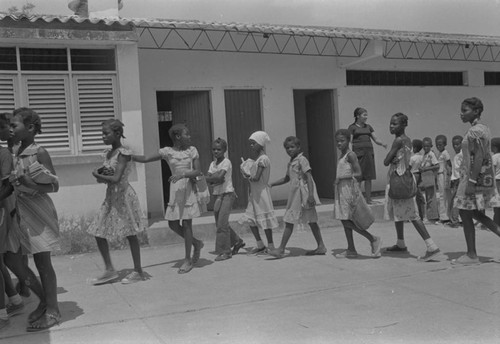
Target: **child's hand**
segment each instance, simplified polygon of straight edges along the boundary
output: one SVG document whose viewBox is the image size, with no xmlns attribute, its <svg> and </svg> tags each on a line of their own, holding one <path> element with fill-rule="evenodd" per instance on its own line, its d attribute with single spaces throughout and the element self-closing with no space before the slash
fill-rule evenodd
<svg viewBox="0 0 500 344">
<path fill-rule="evenodd" d="M 312 208 L 313 207 L 316 205 L 314 197 L 310 195 L 307 200 L 307 205 Z"/>
<path fill-rule="evenodd" d="M 394 157 L 391 162 L 393 164 L 398 164 L 400 160 L 398 157 Z"/>
<path fill-rule="evenodd" d="M 92 175 L 95 177 L 97 182 L 100 183 L 106 183 L 101 179 L 101 175 L 99 173 L 99 169 L 97 168 L 92 171 Z"/>
<path fill-rule="evenodd" d="M 177 175 L 175 176 L 171 176 L 168 181 L 172 183 L 176 183 L 178 181 L 184 178 L 184 176 L 182 175 Z"/>
<path fill-rule="evenodd" d="M 25 173 L 19 176 L 18 175 L 17 181 L 19 184 L 17 185 L 23 185 L 30 188 L 34 188 L 32 187 L 37 185 L 29 175 Z"/>
</svg>

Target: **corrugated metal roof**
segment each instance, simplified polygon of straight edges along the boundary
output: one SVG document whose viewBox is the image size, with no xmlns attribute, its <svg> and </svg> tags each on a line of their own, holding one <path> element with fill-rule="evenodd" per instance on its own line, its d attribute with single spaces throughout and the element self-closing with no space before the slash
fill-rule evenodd
<svg viewBox="0 0 500 344">
<path fill-rule="evenodd" d="M 469 44 L 491 46 L 500 46 L 500 36 L 453 34 L 430 32 L 418 32 L 353 28 L 307 26 L 289 25 L 256 24 L 203 22 L 195 20 L 182 20 L 139 18 L 86 18 L 78 16 L 36 15 L 29 16 L 19 15 L 0 14 L 0 22 L 7 18 L 17 21 L 26 20 L 34 23 L 38 21 L 67 23 L 69 22 L 78 23 L 105 24 L 109 26 L 117 24 L 124 25 L 132 25 L 136 27 L 169 28 L 199 30 L 226 31 L 267 33 L 302 36 L 331 37 L 375 40 L 457 44 Z"/>
</svg>

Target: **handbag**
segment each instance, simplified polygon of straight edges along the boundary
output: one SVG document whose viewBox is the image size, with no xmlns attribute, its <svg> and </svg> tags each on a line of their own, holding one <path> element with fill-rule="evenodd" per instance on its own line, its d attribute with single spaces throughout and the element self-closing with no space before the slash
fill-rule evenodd
<svg viewBox="0 0 500 344">
<path fill-rule="evenodd" d="M 476 192 L 480 192 L 489 191 L 493 190 L 495 184 L 494 181 L 495 177 L 495 173 L 490 152 L 487 150 L 485 150 L 483 144 L 481 140 L 478 140 L 481 148 L 483 152 L 484 157 L 482 162 L 480 171 L 476 179 L 476 187 L 475 185 Z M 470 165 L 472 170 L 474 157 L 475 156 L 471 155 L 471 163 Z"/>
<path fill-rule="evenodd" d="M 435 175 L 434 171 L 430 170 L 429 170 L 421 173 L 421 179 L 420 184 L 419 186 L 423 188 L 428 188 L 434 186 L 435 186 Z"/>
<path fill-rule="evenodd" d="M 353 181 L 354 187 L 356 191 L 357 195 L 356 200 L 352 206 L 351 211 L 351 220 L 358 229 L 364 230 L 368 229 L 374 222 L 375 220 L 374 216 L 361 193 L 356 181 Z"/>
<path fill-rule="evenodd" d="M 388 196 L 392 199 L 408 199 L 412 198 L 416 195 L 417 189 L 415 178 L 408 167 L 405 172 L 401 175 L 398 174 L 396 170 L 394 170 L 389 179 L 389 189 Z"/>
</svg>

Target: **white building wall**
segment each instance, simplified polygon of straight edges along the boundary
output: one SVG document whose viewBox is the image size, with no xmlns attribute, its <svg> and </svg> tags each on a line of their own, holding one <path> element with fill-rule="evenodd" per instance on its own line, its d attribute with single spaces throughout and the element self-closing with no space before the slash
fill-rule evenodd
<svg viewBox="0 0 500 344">
<path fill-rule="evenodd" d="M 358 64 L 354 63 L 355 59 L 339 59 L 323 57 L 185 51 L 139 50 L 144 142 L 145 152 L 150 153 L 157 151 L 159 144 L 156 109 L 156 91 L 201 90 L 211 90 L 211 97 L 214 137 L 226 137 L 224 89 L 262 89 L 263 121 L 264 128 L 270 135 L 272 141 L 267 150 L 272 162 L 271 180 L 283 177 L 289 159 L 282 147 L 282 141 L 286 136 L 295 134 L 293 89 L 334 89 L 338 91 L 335 106 L 339 109 L 336 127 L 347 127 L 353 120 L 353 110 L 359 106 L 367 108 L 369 115 L 369 123 L 374 127 L 376 135 L 383 141 L 389 144 L 393 141 L 388 129 L 389 117 L 396 112 L 403 112 L 410 117 L 408 133 L 411 138 L 434 137 L 438 134 L 446 134 L 451 142 L 451 136 L 465 133 L 467 126 L 461 123 L 458 117 L 461 102 L 465 97 L 476 96 L 482 99 L 485 105 L 484 122 L 490 126 L 493 134 L 500 135 L 500 123 L 494 121 L 496 109 L 500 108 L 499 87 L 482 87 L 482 70 L 500 70 L 497 64 L 441 61 L 423 61 L 389 60 L 377 57 Z M 360 87 L 346 86 L 344 63 L 351 63 L 350 69 L 408 70 L 437 71 L 449 70 L 469 72 L 471 87 Z M 163 210 L 161 188 L 160 163 L 153 163 L 146 166 L 147 194 L 150 216 L 161 216 Z M 376 162 L 378 178 L 374 185 L 374 191 L 383 190 L 387 168 L 383 166 L 384 148 L 375 145 Z M 286 200 L 287 186 L 272 189 L 273 200 Z M 450 141 L 448 148 L 452 152 Z"/>
</svg>

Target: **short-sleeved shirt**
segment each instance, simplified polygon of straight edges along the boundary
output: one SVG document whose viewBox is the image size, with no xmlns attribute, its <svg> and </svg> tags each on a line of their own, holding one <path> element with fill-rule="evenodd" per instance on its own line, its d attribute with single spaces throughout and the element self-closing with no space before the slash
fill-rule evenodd
<svg viewBox="0 0 500 344">
<path fill-rule="evenodd" d="M 225 193 L 234 192 L 234 189 L 232 181 L 232 166 L 231 162 L 228 158 L 224 158 L 222 162 L 218 164 L 214 161 L 210 164 L 209 168 L 208 173 L 213 174 L 220 171 L 225 171 L 224 179 L 224 183 L 213 187 L 213 195 L 219 195 Z"/>
<path fill-rule="evenodd" d="M 439 162 L 434 152 L 433 151 L 429 151 L 429 153 L 424 154 L 423 157 L 422 165 L 421 166 L 422 168 L 427 167 L 433 166 L 439 164 Z"/>
<path fill-rule="evenodd" d="M 447 150 L 443 150 L 442 152 L 438 152 L 437 155 L 437 159 L 439 164 L 439 168 L 438 173 L 442 173 L 446 171 L 447 167 L 447 162 L 451 160 L 450 157 L 450 156 Z"/>
<path fill-rule="evenodd" d="M 419 172 L 423 159 L 423 155 L 419 153 L 418 153 L 411 155 L 410 162 L 411 172 L 414 173 L 415 173 Z"/>
<path fill-rule="evenodd" d="M 500 153 L 497 153 L 492 155 L 492 161 L 495 171 L 495 178 L 496 180 L 500 180 Z"/>
<path fill-rule="evenodd" d="M 455 155 L 453 159 L 452 167 L 452 171 L 451 180 L 456 180 L 460 179 L 460 171 L 463 159 L 463 154 L 461 150 L 460 152 Z"/>
<path fill-rule="evenodd" d="M 373 148 L 371 140 L 371 136 L 374 130 L 368 123 L 363 126 L 359 126 L 356 124 L 351 124 L 348 128 L 348 130 L 352 136 L 352 147 L 353 151 L 357 149 L 366 148 Z"/>
</svg>

